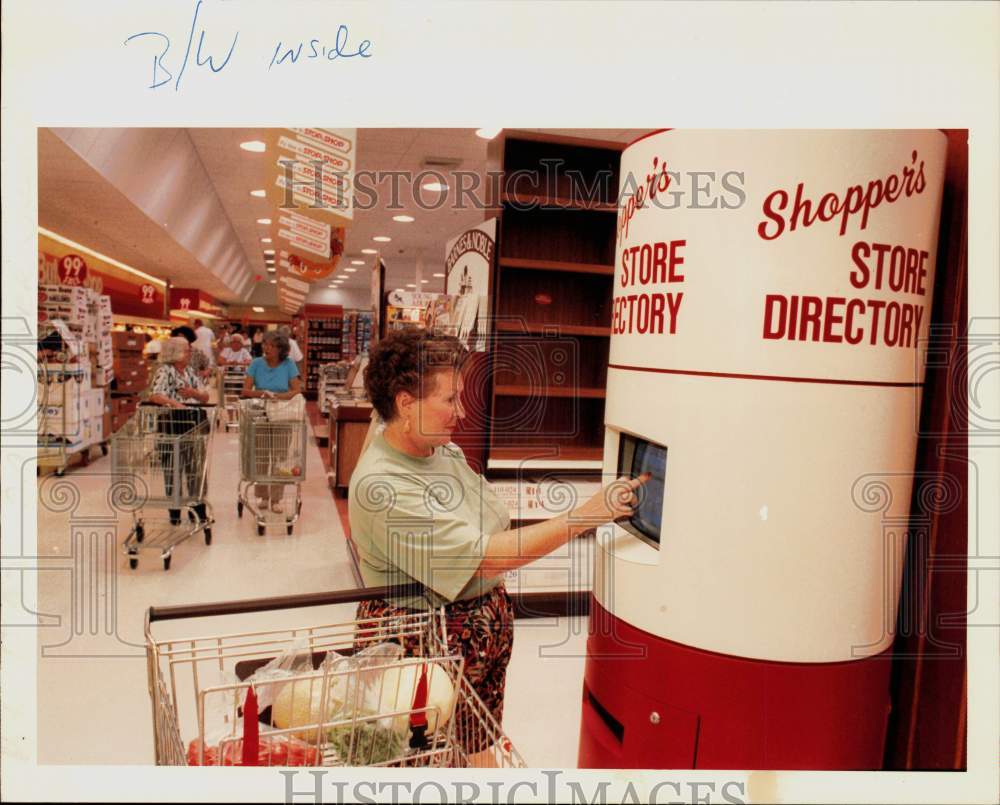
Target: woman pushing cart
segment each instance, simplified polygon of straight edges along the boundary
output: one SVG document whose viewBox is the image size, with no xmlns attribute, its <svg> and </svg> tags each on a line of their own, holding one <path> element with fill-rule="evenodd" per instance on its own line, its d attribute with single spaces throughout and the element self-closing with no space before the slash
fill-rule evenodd
<svg viewBox="0 0 1000 805">
<path fill-rule="evenodd" d="M 112 470 L 121 500 L 138 505 L 133 511 L 133 526 L 123 546 L 132 569 L 137 567 L 139 550 L 159 549 L 165 570 L 169 569 L 173 548 L 201 530 L 207 545 L 211 543 L 213 520 L 207 498 L 209 455 L 216 408 L 204 405 L 209 397 L 189 363 L 192 352 L 185 338 L 176 337 L 165 342 L 160 353 L 160 365 L 152 381 L 148 401 L 139 406 L 135 415 L 112 438 Z M 169 516 L 163 521 L 149 515 L 150 508 L 164 508 Z"/>
<path fill-rule="evenodd" d="M 259 535 L 263 536 L 268 521 L 264 516 L 265 512 L 280 515 L 289 535 L 301 509 L 301 483 L 305 479 L 306 461 L 307 425 L 298 369 L 289 357 L 290 343 L 285 335 L 273 331 L 265 334 L 263 341 L 263 356 L 252 361 L 246 371 L 240 406 L 240 453 L 241 477 L 238 489 L 237 513 L 242 517 L 244 508 L 249 508 L 255 516 Z M 287 496 L 285 491 L 293 485 L 295 495 Z"/>
</svg>

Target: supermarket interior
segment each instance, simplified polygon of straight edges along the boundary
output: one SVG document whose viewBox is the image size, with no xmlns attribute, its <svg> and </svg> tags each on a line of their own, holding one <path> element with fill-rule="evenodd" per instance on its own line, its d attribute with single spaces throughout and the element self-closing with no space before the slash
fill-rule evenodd
<svg viewBox="0 0 1000 805">
<path fill-rule="evenodd" d="M 913 360 L 942 327 L 964 318 L 966 132 L 694 132 L 640 129 L 39 128 L 37 458 L 18 483 L 37 487 L 39 764 L 488 765 L 552 768 L 961 768 L 965 762 L 965 659 L 918 667 L 940 645 L 895 626 L 908 595 L 926 616 L 964 611 L 965 584 L 922 587 L 914 580 L 937 553 L 965 551 L 965 521 L 919 486 L 956 474 L 937 447 L 952 438 L 950 363 Z M 523 537 L 573 527 L 539 556 L 496 571 L 510 597 L 513 645 L 492 621 L 481 644 L 455 661 L 456 643 L 478 640 L 474 616 L 456 633 L 431 609 L 392 610 L 377 647 L 357 642 L 378 616 L 358 602 L 373 599 L 371 542 L 352 532 L 355 468 L 398 438 L 365 387 L 378 344 L 404 335 L 448 336 L 462 345 L 461 415 L 446 441 L 458 446 L 486 506 L 499 500 L 505 532 Z M 634 509 L 574 525 L 621 476 L 636 479 Z M 404 513 L 384 526 L 410 548 L 423 521 Z M 861 186 L 888 176 L 884 195 L 861 213 Z M 891 490 L 884 508 L 858 482 Z M 955 619 L 937 637 L 963 641 Z M 888 593 L 882 562 L 895 563 Z M 439 532 L 421 538 L 430 557 Z"/>
</svg>

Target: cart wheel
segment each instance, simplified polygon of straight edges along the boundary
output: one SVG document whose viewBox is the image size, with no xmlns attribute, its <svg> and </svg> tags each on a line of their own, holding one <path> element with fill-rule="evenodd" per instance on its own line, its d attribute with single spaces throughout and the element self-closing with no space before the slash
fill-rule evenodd
<svg viewBox="0 0 1000 805">
<path fill-rule="evenodd" d="M 292 535 L 293 531 L 293 524 L 288 524 L 286 527 L 287 535 Z"/>
<path fill-rule="evenodd" d="M 210 545 L 212 540 L 212 533 L 210 527 L 206 527 L 204 530 L 204 537 L 206 545 Z"/>
<path fill-rule="evenodd" d="M 137 568 L 138 562 L 138 555 L 130 553 L 128 557 L 129 567 L 133 570 Z"/>
<path fill-rule="evenodd" d="M 237 511 L 238 517 L 242 518 L 244 508 L 244 504 L 242 500 L 237 501 Z"/>
<path fill-rule="evenodd" d="M 297 501 L 296 508 L 296 513 L 297 515 L 301 513 L 302 502 L 301 498 Z"/>
<path fill-rule="evenodd" d="M 108 453 L 108 446 L 106 442 L 100 444 L 102 455 L 107 457 Z"/>
<path fill-rule="evenodd" d="M 265 526 L 263 525 L 258 524 L 257 529 L 258 536 L 262 536 L 261 537 L 265 535 Z"/>
<path fill-rule="evenodd" d="M 168 571 L 170 569 L 171 559 L 171 555 L 167 555 L 163 557 L 163 566 L 165 571 Z"/>
<path fill-rule="evenodd" d="M 135 525 L 134 532 L 136 541 L 140 543 L 144 540 L 144 527 L 141 523 Z"/>
<path fill-rule="evenodd" d="M 65 468 L 57 468 L 55 471 L 55 475 L 58 477 L 63 477 L 65 474 Z"/>
</svg>

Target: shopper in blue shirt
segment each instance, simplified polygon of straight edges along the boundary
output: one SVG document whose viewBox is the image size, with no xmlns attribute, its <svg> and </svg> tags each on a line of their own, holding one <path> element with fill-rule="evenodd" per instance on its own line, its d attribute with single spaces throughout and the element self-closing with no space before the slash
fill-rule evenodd
<svg viewBox="0 0 1000 805">
<path fill-rule="evenodd" d="M 290 346 L 287 337 L 276 331 L 270 331 L 264 334 L 262 346 L 263 356 L 254 359 L 247 369 L 242 393 L 244 397 L 262 398 L 272 400 L 289 400 L 301 393 L 301 382 L 297 368 L 289 357 Z M 279 513 L 283 512 L 284 485 L 255 484 L 255 490 L 259 509 L 269 507 L 272 512 Z M 277 434 L 274 434 L 275 443 L 270 448 L 277 451 L 287 450 L 287 445 L 277 444 Z"/>
<path fill-rule="evenodd" d="M 289 357 L 290 345 L 288 339 L 277 331 L 270 331 L 264 334 L 262 346 L 263 356 L 254 359 L 247 369 L 242 393 L 244 397 L 258 397 L 287 400 L 301 393 L 301 382 L 297 367 Z"/>
</svg>

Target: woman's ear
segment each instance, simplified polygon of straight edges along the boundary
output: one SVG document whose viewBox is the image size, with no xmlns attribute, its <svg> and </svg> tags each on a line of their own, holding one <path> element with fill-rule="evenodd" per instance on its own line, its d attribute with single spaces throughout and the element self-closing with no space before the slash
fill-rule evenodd
<svg viewBox="0 0 1000 805">
<path fill-rule="evenodd" d="M 397 393 L 395 399 L 396 412 L 405 419 L 409 416 L 413 405 L 417 399 L 412 394 L 405 390 Z"/>
</svg>

